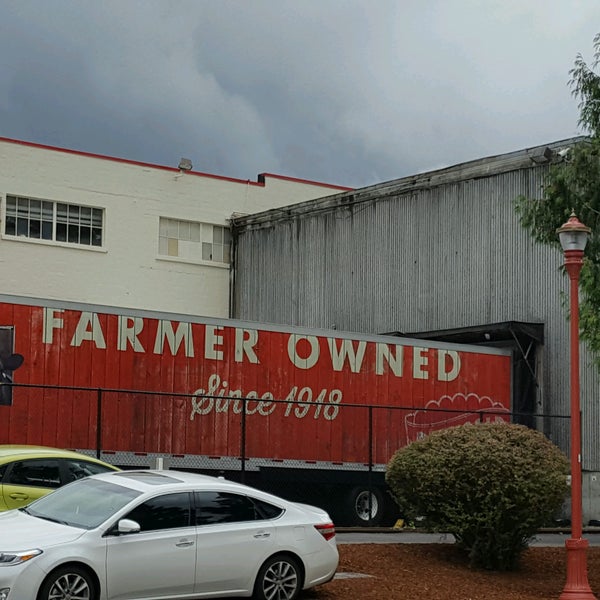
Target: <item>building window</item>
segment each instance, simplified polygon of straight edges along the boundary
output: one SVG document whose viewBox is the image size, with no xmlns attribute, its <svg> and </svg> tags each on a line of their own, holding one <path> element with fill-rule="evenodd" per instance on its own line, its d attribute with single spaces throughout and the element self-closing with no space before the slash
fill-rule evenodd
<svg viewBox="0 0 600 600">
<path fill-rule="evenodd" d="M 103 234 L 103 209 L 9 195 L 6 196 L 6 215 L 4 233 L 11 236 L 70 243 L 89 246 L 102 246 Z"/>
<path fill-rule="evenodd" d="M 230 260 L 231 236 L 228 227 L 203 223 L 166 218 L 161 217 L 159 225 L 159 254 L 163 256 L 176 257 L 192 261 L 205 261 L 229 264 Z"/>
</svg>

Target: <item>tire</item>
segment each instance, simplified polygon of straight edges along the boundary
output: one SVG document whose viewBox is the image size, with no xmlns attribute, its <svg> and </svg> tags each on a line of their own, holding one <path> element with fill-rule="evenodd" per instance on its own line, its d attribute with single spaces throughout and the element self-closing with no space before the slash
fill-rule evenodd
<svg viewBox="0 0 600 600">
<path fill-rule="evenodd" d="M 374 487 L 370 491 L 368 487 L 354 487 L 345 496 L 345 519 L 349 526 L 376 526 L 381 523 L 385 509 L 385 501 L 381 490 Z M 370 513 L 369 510 L 369 502 L 370 504 Z"/>
<path fill-rule="evenodd" d="M 303 583 L 303 576 L 301 567 L 297 559 L 287 555 L 277 555 L 270 558 L 264 563 L 260 569 L 255 583 L 253 596 L 254 600 L 295 600 L 299 595 L 302 589 Z"/>
<path fill-rule="evenodd" d="M 77 566 L 73 565 L 59 568 L 50 573 L 43 583 L 38 594 L 37 600 L 98 600 L 98 596 L 95 583 L 93 579 L 87 571 Z"/>
</svg>

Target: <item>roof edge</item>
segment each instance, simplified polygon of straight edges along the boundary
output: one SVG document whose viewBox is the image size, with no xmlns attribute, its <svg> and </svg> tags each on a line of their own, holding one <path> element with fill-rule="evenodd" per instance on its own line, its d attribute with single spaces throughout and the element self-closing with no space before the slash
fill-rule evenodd
<svg viewBox="0 0 600 600">
<path fill-rule="evenodd" d="M 401 195 L 423 189 L 429 189 L 446 184 L 488 177 L 520 169 L 531 168 L 557 163 L 563 160 L 559 151 L 587 139 L 586 136 L 578 136 L 498 155 L 494 155 L 465 162 L 454 165 L 348 191 L 318 199 L 310 200 L 232 219 L 233 226 L 241 228 L 259 226 L 304 215 L 330 211 L 340 206 L 348 206 L 375 199 Z"/>
<path fill-rule="evenodd" d="M 178 173 L 182 171 L 177 167 L 173 167 L 100 154 L 32 142 L 10 138 L 0 136 L 0 142 L 9 143 L 37 149 L 53 151 L 87 158 L 91 158 L 110 161 L 128 165 L 138 166 L 171 172 Z M 236 178 L 197 171 L 185 171 L 186 176 L 193 176 L 202 177 L 246 185 L 251 185 L 259 187 L 266 187 L 266 177 L 294 182 L 301 184 L 344 191 L 352 190 L 353 188 L 303 179 L 268 173 L 262 173 L 258 175 L 256 181 Z"/>
</svg>

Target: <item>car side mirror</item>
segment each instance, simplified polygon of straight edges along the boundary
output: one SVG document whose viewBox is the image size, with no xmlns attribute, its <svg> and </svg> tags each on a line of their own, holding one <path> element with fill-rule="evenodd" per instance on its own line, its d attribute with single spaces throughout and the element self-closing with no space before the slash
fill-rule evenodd
<svg viewBox="0 0 600 600">
<path fill-rule="evenodd" d="M 138 532 L 141 530 L 140 524 L 135 521 L 128 519 L 120 519 L 117 524 L 116 531 L 117 535 L 128 534 Z"/>
</svg>

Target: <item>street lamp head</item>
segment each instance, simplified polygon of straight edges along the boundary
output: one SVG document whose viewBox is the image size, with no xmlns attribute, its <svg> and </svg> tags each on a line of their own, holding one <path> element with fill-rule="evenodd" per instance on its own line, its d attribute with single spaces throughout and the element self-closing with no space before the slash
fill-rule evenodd
<svg viewBox="0 0 600 600">
<path fill-rule="evenodd" d="M 591 229 L 579 221 L 574 212 L 573 211 L 567 222 L 557 229 L 561 245 L 564 251 L 575 250 L 583 252 L 585 248 Z"/>
</svg>

